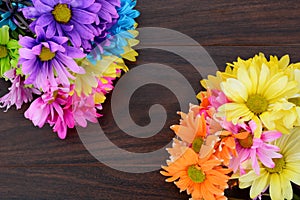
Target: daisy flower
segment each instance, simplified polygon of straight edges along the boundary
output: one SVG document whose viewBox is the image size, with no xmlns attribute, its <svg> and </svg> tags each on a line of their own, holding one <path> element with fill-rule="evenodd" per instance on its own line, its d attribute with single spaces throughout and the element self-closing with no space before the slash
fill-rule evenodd
<svg viewBox="0 0 300 200">
<path fill-rule="evenodd" d="M 5 25 L 1 28 L 0 29 L 0 77 L 2 77 L 4 73 L 13 67 L 16 67 L 18 61 L 19 55 L 18 50 L 20 47 L 17 40 L 10 39 L 9 34 L 9 27 Z"/>
<path fill-rule="evenodd" d="M 236 148 L 236 144 L 235 141 L 238 140 L 242 140 L 246 138 L 247 138 L 248 134 L 247 132 L 243 132 L 235 134 L 229 131 L 227 131 L 223 130 L 225 131 L 220 131 L 214 134 L 220 137 L 220 141 L 218 141 L 215 145 L 215 150 L 214 155 L 220 159 L 225 166 L 228 166 L 230 162 L 233 157 L 237 157 L 238 155 Z"/>
<path fill-rule="evenodd" d="M 97 35 L 101 33 L 92 26 L 93 22 L 99 24 L 98 13 L 101 7 L 102 6 L 106 6 L 95 2 L 95 0 L 62 0 L 58 1 L 54 0 L 32 0 L 33 7 L 29 7 L 23 8 L 23 12 L 24 16 L 28 19 L 37 19 L 30 24 L 31 31 L 36 32 L 36 27 L 44 28 L 46 33 L 46 38 L 51 38 L 56 35 L 61 36 L 65 36 L 69 38 L 72 44 L 76 47 L 81 47 L 84 40 L 93 40 L 96 34 Z M 37 33 L 38 37 L 39 35 L 38 31 Z"/>
<path fill-rule="evenodd" d="M 198 115 L 194 113 L 194 112 L 190 110 L 191 111 L 187 114 L 186 114 L 182 112 L 178 112 L 182 119 L 180 121 L 180 125 L 174 125 L 170 127 L 176 134 L 176 135 L 180 137 L 182 141 L 186 142 L 188 144 L 193 148 L 195 152 L 199 153 L 201 147 L 203 143 L 206 136 L 206 124 L 205 120 L 204 115 Z"/>
<path fill-rule="evenodd" d="M 53 127 L 53 131 L 57 133 L 60 139 L 65 139 L 67 132 L 67 128 L 73 128 L 75 124 L 73 115 L 72 110 L 72 101 L 69 97 L 70 88 L 56 87 L 49 87 L 48 86 L 49 90 L 43 94 L 43 95 L 32 102 L 29 108 L 25 111 L 24 116 L 32 121 L 34 125 L 39 127 L 43 127 L 45 123 L 49 123 Z"/>
<path fill-rule="evenodd" d="M 281 199 L 285 199 L 289 200 L 293 199 L 293 192 L 291 182 L 300 185 L 300 148 L 299 144 L 300 136 L 300 127 L 295 127 L 289 135 L 284 135 L 280 138 L 274 141 L 272 143 L 280 148 L 280 154 L 282 154 L 282 158 L 273 159 L 275 165 L 272 169 L 263 165 L 261 167 L 259 176 L 252 170 L 247 173 L 239 178 L 240 183 L 239 188 L 246 188 L 251 186 L 250 193 L 250 198 L 255 198 L 268 187 L 270 193 L 271 199 L 277 200 Z"/>
<path fill-rule="evenodd" d="M 76 124 L 82 127 L 86 127 L 87 125 L 87 121 L 93 122 L 94 123 L 98 122 L 97 118 L 101 116 L 101 115 L 97 113 L 97 109 L 95 107 L 94 97 L 93 95 L 85 96 L 84 95 L 80 97 L 75 93 L 74 93 L 71 98 L 72 98 L 72 111 L 74 119 L 76 123 Z"/>
<path fill-rule="evenodd" d="M 95 89 L 98 85 L 98 77 L 102 75 L 104 66 L 96 65 L 94 65 L 85 58 L 77 62 L 79 66 L 81 66 L 85 71 L 85 73 L 83 74 L 76 74 L 75 77 L 76 77 L 74 83 L 75 90 L 78 96 L 81 96 L 81 94 L 85 94 L 83 95 L 88 96 L 93 93 L 92 92 L 94 87 Z"/>
<path fill-rule="evenodd" d="M 182 119 L 180 120 L 180 124 L 178 125 L 174 125 L 170 127 L 181 140 L 185 143 L 197 153 L 199 153 L 200 158 L 203 158 L 209 155 L 213 152 L 215 143 L 219 140 L 219 137 L 215 135 L 208 135 L 207 132 L 207 127 L 206 123 L 205 116 L 204 114 L 200 115 L 199 112 L 199 106 L 190 104 L 190 110 L 188 114 L 186 114 L 182 112 L 178 112 Z"/>
<path fill-rule="evenodd" d="M 281 137 L 281 133 L 277 131 L 266 131 L 262 133 L 260 138 L 255 138 L 250 132 L 246 132 L 247 136 L 244 138 L 236 140 L 236 149 L 238 156 L 231 159 L 229 166 L 235 173 L 239 169 L 241 174 L 244 174 L 243 163 L 250 159 L 251 161 L 253 170 L 259 175 L 260 169 L 259 165 L 258 160 L 265 166 L 271 168 L 275 166 L 275 164 L 272 159 L 279 158 L 283 156 L 277 152 L 280 150 L 277 146 L 268 143 L 275 140 Z"/>
<path fill-rule="evenodd" d="M 261 62 L 261 60 L 253 59 L 249 67 L 242 65 L 237 69 L 237 78 L 229 78 L 221 83 L 221 90 L 231 102 L 220 106 L 218 110 L 217 116 L 222 117 L 226 117 L 227 121 L 232 121 L 234 124 L 241 123 L 252 120 L 256 123 L 258 127 L 255 131 L 255 137 L 259 138 L 262 131 L 262 125 L 265 125 L 269 130 L 273 130 L 274 127 L 270 126 L 270 116 L 274 117 L 276 113 L 273 108 L 273 105 L 279 102 L 284 98 L 289 98 L 296 94 L 299 90 L 296 81 L 290 81 L 287 75 L 283 72 L 279 72 L 275 74 L 272 70 L 272 63 Z"/>
<path fill-rule="evenodd" d="M 16 74 L 16 69 L 11 69 L 4 74 L 5 77 L 9 78 L 12 83 L 11 87 L 8 88 L 9 92 L 7 94 L 0 98 L 0 107 L 2 108 L 6 107 L 6 112 L 11 106 L 15 105 L 17 109 L 20 109 L 23 104 L 32 101 L 33 98 L 33 94 L 41 94 L 38 90 L 34 88 L 30 88 L 25 86 L 23 78 L 19 75 Z"/>
<path fill-rule="evenodd" d="M 110 34 L 110 30 L 109 30 L 114 24 L 118 23 L 119 19 L 119 15 L 116 9 L 120 7 L 120 0 L 95 0 L 95 4 L 97 4 L 101 5 L 100 9 L 97 13 L 97 15 L 96 22 L 90 25 L 91 30 L 93 30 L 95 37 L 94 39 L 90 41 L 86 39 L 82 39 L 82 45 L 84 49 L 88 52 L 92 51 L 92 47 L 94 48 L 96 43 L 97 44 L 102 43 L 105 39 L 106 41 L 109 34 Z"/>
<path fill-rule="evenodd" d="M 228 187 L 227 183 L 230 177 L 225 174 L 229 174 L 231 170 L 222 168 L 220 165 L 221 163 L 217 158 L 213 156 L 202 159 L 199 158 L 198 154 L 189 148 L 185 152 L 182 156 L 175 161 L 167 164 L 169 166 L 161 166 L 165 170 L 160 172 L 164 176 L 170 177 L 165 180 L 168 182 L 174 182 L 177 187 L 182 191 L 187 191 L 187 193 L 191 195 L 194 200 L 211 199 L 226 199 L 224 196 L 224 189 Z"/>
<path fill-rule="evenodd" d="M 288 132 L 295 126 L 300 126 L 300 94 L 299 92 L 292 97 L 288 99 L 282 99 L 281 102 L 274 104 L 273 109 L 277 112 L 275 116 L 268 116 L 272 119 L 269 126 L 276 127 L 274 128 L 283 132 Z M 300 64 L 296 63 L 288 68 L 287 69 L 286 71 L 289 76 L 291 80 L 295 80 L 298 84 L 298 88 L 300 88 Z M 282 121 L 284 123 L 279 123 Z"/>
<path fill-rule="evenodd" d="M 58 77 L 59 82 L 68 88 L 70 84 L 69 79 L 73 79 L 75 78 L 68 70 L 72 71 L 72 72 L 81 74 L 85 73 L 85 70 L 77 65 L 77 63 L 72 59 L 77 58 L 82 58 L 86 56 L 81 50 L 67 45 L 68 38 L 55 36 L 50 39 L 47 38 L 43 29 L 37 26 L 36 31 L 38 35 L 36 39 L 26 36 L 20 39 L 19 43 L 22 47 L 19 51 L 20 55 L 19 64 L 23 65 L 22 66 L 22 70 L 23 74 L 27 76 L 24 84 L 33 84 L 37 88 L 42 88 L 45 92 L 48 88 L 48 81 L 51 86 L 57 86 L 57 83 L 55 77 Z"/>
</svg>

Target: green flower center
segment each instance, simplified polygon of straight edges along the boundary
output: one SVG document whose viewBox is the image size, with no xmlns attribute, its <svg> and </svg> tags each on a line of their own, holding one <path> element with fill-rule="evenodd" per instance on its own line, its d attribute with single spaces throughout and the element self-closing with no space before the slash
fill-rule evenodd
<svg viewBox="0 0 300 200">
<path fill-rule="evenodd" d="M 249 134 L 246 138 L 242 139 L 238 139 L 239 144 L 244 148 L 248 148 L 252 147 L 253 143 L 253 135 L 249 133 Z"/>
<path fill-rule="evenodd" d="M 4 46 L 0 45 L 0 59 L 5 57 L 9 54 L 8 53 L 6 46 Z"/>
<path fill-rule="evenodd" d="M 258 115 L 266 111 L 268 107 L 268 102 L 263 96 L 256 94 L 249 97 L 246 103 L 246 105 L 249 109 L 252 112 L 257 115 Z"/>
<path fill-rule="evenodd" d="M 280 173 L 285 167 L 285 161 L 283 157 L 281 158 L 274 158 L 273 160 L 275 164 L 275 167 L 273 168 L 267 168 L 266 166 L 266 170 L 270 173 Z"/>
<path fill-rule="evenodd" d="M 41 53 L 40 53 L 39 57 L 41 61 L 47 61 L 52 60 L 55 56 L 56 54 L 50 51 L 50 49 L 46 47 L 42 47 Z"/>
<path fill-rule="evenodd" d="M 193 165 L 191 166 L 189 166 L 188 171 L 188 175 L 191 180 L 196 183 L 202 183 L 205 179 L 205 175 L 202 170 L 201 170 L 199 166 Z"/>
<path fill-rule="evenodd" d="M 300 97 L 296 98 L 292 98 L 288 100 L 290 102 L 296 105 L 296 106 L 300 106 Z"/>
<path fill-rule="evenodd" d="M 68 6 L 67 4 L 58 4 L 54 7 L 54 11 L 53 9 L 52 14 L 57 22 L 62 23 L 68 23 L 70 20 L 72 16 L 71 10 Z"/>
<path fill-rule="evenodd" d="M 203 143 L 204 142 L 202 137 L 199 137 L 195 139 L 194 140 L 192 144 L 192 147 L 195 152 L 198 153 L 200 152 L 200 149 Z"/>
</svg>

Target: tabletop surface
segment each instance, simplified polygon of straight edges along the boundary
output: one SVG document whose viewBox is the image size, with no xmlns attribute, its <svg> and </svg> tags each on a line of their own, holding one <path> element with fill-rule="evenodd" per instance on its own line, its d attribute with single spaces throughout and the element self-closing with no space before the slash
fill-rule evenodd
<svg viewBox="0 0 300 200">
<path fill-rule="evenodd" d="M 52 131 L 50 127 L 46 126 L 40 129 L 24 118 L 23 114 L 29 105 L 24 105 L 20 111 L 12 109 L 5 113 L 0 111 L 0 199 L 135 199 L 148 199 L 152 200 L 165 199 L 189 199 L 184 192 L 180 193 L 174 184 L 165 182 L 165 177 L 161 176 L 158 170 L 145 173 L 128 173 L 113 169 L 101 163 L 88 152 L 80 139 L 76 129 L 69 130 L 66 140 L 60 140 Z M 137 8 L 141 13 L 138 22 L 140 27 L 162 27 L 178 31 L 192 38 L 204 47 L 219 68 L 223 70 L 227 62 L 235 61 L 238 56 L 245 59 L 253 56 L 262 51 L 266 56 L 273 55 L 282 56 L 289 53 L 292 62 L 300 61 L 300 5 L 299 1 L 269 1 L 265 0 L 243 1 L 221 0 L 212 1 L 192 0 L 177 0 L 167 1 L 155 0 L 149 1 L 139 0 Z M 164 86 L 156 84 L 147 84 L 136 90 L 130 101 L 129 109 L 132 118 L 138 126 L 145 126 L 150 123 L 149 108 L 155 104 L 160 104 L 167 110 L 167 120 L 161 131 L 152 137 L 146 138 L 136 138 L 128 135 L 118 128 L 113 117 L 111 107 L 111 95 L 109 95 L 102 111 L 103 117 L 99 119 L 99 123 L 103 129 L 108 139 L 120 148 L 135 153 L 146 153 L 162 148 L 171 141 L 174 135 L 168 126 L 178 123 L 179 117 L 175 114 L 180 108 L 176 95 Z M 201 77 L 194 67 L 183 58 L 173 53 L 157 49 L 143 49 L 138 51 L 140 55 L 136 63 L 128 63 L 129 68 L 132 69 L 142 64 L 153 63 L 158 63 L 166 65 L 178 71 L 188 80 L 196 93 L 201 90 L 199 82 Z M 233 196 L 247 199 L 246 192 L 235 189 L 228 192 Z M 6 93 L 9 84 L 1 79 L 0 95 Z M 169 46 L 176 45 L 175 42 L 165 42 Z"/>
</svg>

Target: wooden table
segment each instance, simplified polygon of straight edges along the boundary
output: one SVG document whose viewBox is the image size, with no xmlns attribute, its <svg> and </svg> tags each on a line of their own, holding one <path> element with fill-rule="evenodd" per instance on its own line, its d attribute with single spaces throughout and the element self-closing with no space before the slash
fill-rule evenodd
<svg viewBox="0 0 300 200">
<path fill-rule="evenodd" d="M 130 174 L 112 169 L 97 161 L 84 147 L 75 129 L 68 132 L 67 140 L 59 140 L 48 125 L 41 129 L 34 127 L 31 122 L 23 118 L 23 113 L 29 106 L 25 105 L 20 111 L 12 109 L 6 113 L 0 112 L 0 199 L 127 199 L 147 199 L 151 200 L 166 199 L 189 199 L 185 192 L 180 194 L 174 184 L 166 183 L 158 171 L 140 174 Z M 239 56 L 243 58 L 252 57 L 255 53 L 263 52 L 267 55 L 275 55 L 282 56 L 289 53 L 292 62 L 300 62 L 300 3 L 296 1 L 269 1 L 265 0 L 245 1 L 220 0 L 214 1 L 190 0 L 176 0 L 168 1 L 154 0 L 150 1 L 140 0 L 137 8 L 142 13 L 138 21 L 140 27 L 163 27 L 179 31 L 191 37 L 201 44 L 209 53 L 219 68 L 224 69 L 226 62 L 232 62 Z M 141 126 L 149 124 L 148 110 L 151 105 L 159 103 L 167 109 L 168 118 L 164 128 L 156 135 L 147 139 L 138 139 L 127 135 L 120 131 L 113 120 L 111 112 L 109 95 L 102 112 L 104 116 L 99 121 L 109 139 L 121 148 L 134 152 L 148 152 L 161 148 L 172 140 L 173 135 L 168 126 L 177 123 L 179 119 L 175 112 L 180 109 L 176 97 L 168 89 L 158 85 L 147 85 L 137 90 L 132 98 L 130 106 L 132 118 Z M 200 91 L 199 81 L 201 77 L 189 63 L 177 55 L 159 50 L 139 50 L 140 55 L 136 63 L 128 63 L 130 68 L 146 63 L 155 62 L 168 65 L 183 74 L 190 82 L 195 91 Z M 242 199 L 247 199 L 246 192 L 235 189 L 229 194 Z M 2 80 L 0 91 L 1 97 L 7 90 L 8 84 Z"/>
</svg>

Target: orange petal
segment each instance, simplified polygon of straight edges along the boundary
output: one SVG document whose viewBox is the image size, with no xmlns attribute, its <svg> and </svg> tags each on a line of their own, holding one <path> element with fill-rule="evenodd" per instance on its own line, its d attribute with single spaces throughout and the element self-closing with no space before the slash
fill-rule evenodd
<svg viewBox="0 0 300 200">
<path fill-rule="evenodd" d="M 247 138 L 250 133 L 248 132 L 240 132 L 242 133 L 234 134 L 233 136 L 238 139 L 243 139 Z"/>
</svg>

